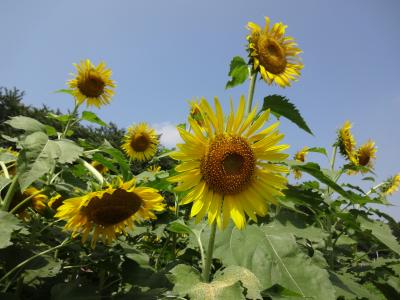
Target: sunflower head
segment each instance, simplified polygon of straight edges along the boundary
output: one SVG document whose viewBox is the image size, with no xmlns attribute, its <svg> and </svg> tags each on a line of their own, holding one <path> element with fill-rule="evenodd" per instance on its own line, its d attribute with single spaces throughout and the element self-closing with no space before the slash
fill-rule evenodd
<svg viewBox="0 0 400 300">
<path fill-rule="evenodd" d="M 358 164 L 361 166 L 370 167 L 372 167 L 373 161 L 376 157 L 376 154 L 375 156 L 377 150 L 375 146 L 375 141 L 374 143 L 371 139 L 369 141 L 362 145 L 357 151 Z"/>
<path fill-rule="evenodd" d="M 87 106 L 95 106 L 99 108 L 100 106 L 108 104 L 114 94 L 115 82 L 110 79 L 112 73 L 111 69 L 107 69 L 105 63 L 101 62 L 98 66 L 94 66 L 88 58 L 87 60 L 83 61 L 78 64 L 74 64 L 77 70 L 77 73 L 73 79 L 67 82 L 68 86 L 72 89 L 73 93 L 79 104 L 81 104 L 86 101 Z"/>
<path fill-rule="evenodd" d="M 349 121 L 345 121 L 344 125 L 338 130 L 337 144 L 339 148 L 340 153 L 348 160 L 353 163 L 353 164 L 358 165 L 357 155 L 356 148 L 356 142 L 351 132 L 351 128 L 352 126 L 350 122 Z"/>
<path fill-rule="evenodd" d="M 164 199 L 155 189 L 146 187 L 136 187 L 134 180 L 123 183 L 120 179 L 116 186 L 110 186 L 106 189 L 100 191 L 92 192 L 82 196 L 64 200 L 63 204 L 57 210 L 55 217 L 66 221 L 65 229 L 72 231 L 73 237 L 82 232 L 82 241 L 86 241 L 90 233 L 93 233 L 92 240 L 92 248 L 100 237 L 104 242 L 109 243 L 115 239 L 119 233 L 127 233 L 127 229 L 133 227 L 135 221 L 148 220 L 157 218 L 153 212 L 159 212 L 164 210 L 165 206 Z"/>
<path fill-rule="evenodd" d="M 248 44 L 248 50 L 251 63 L 255 72 L 259 72 L 266 83 L 271 84 L 275 83 L 281 87 L 291 86 L 291 81 L 296 81 L 300 75 L 300 72 L 303 67 L 299 54 L 302 52 L 297 46 L 293 38 L 289 36 L 285 36 L 285 30 L 287 26 L 280 22 L 270 26 L 270 21 L 269 17 L 265 17 L 266 24 L 264 28 L 252 22 L 246 24 L 251 33 L 247 36 Z"/>
<path fill-rule="evenodd" d="M 140 123 L 129 128 L 128 131 L 123 140 L 124 142 L 122 147 L 128 156 L 134 159 L 141 161 L 147 161 L 151 159 L 155 154 L 159 143 L 158 138 L 154 129 L 149 127 L 146 123 Z"/>
<path fill-rule="evenodd" d="M 11 203 L 11 208 L 15 207 L 16 206 L 25 199 L 29 197 L 32 197 L 30 201 L 20 207 L 15 213 L 20 214 L 24 212 L 26 208 L 31 207 L 37 212 L 40 213 L 44 212 L 47 206 L 48 197 L 44 194 L 38 192 L 40 191 L 34 187 L 29 187 L 22 193 L 16 193 Z"/>
<path fill-rule="evenodd" d="M 152 166 L 151 166 L 147 168 L 147 171 L 155 174 L 159 173 L 161 171 L 161 167 L 159 166 L 154 166 L 156 165 Z"/>
<path fill-rule="evenodd" d="M 204 121 L 202 116 L 200 112 L 199 105 L 199 101 L 197 100 L 193 100 L 189 102 L 190 108 L 190 117 L 197 122 L 200 127 L 204 126 Z"/>
<path fill-rule="evenodd" d="M 385 183 L 381 188 L 381 191 L 386 195 L 391 195 L 397 191 L 400 186 L 400 173 L 399 173 L 394 176 L 388 179 Z"/>
<path fill-rule="evenodd" d="M 92 161 L 91 164 L 99 173 L 104 174 L 108 173 L 109 169 L 100 163 L 101 162 L 96 161 Z"/>
<path fill-rule="evenodd" d="M 283 135 L 277 131 L 278 122 L 262 129 L 269 117 L 269 111 L 263 111 L 257 118 L 257 108 L 253 109 L 249 114 L 245 114 L 246 101 L 242 96 L 237 111 L 234 110 L 232 100 L 230 112 L 225 119 L 219 100 L 215 98 L 215 111 L 206 100 L 202 99 L 198 105 L 199 111 L 204 121 L 203 128 L 189 115 L 190 132 L 182 128 L 178 128 L 184 144 L 177 144 L 178 150 L 170 156 L 182 162 L 175 169 L 180 173 L 169 180 L 178 183 L 176 191 L 187 191 L 186 196 L 181 200 L 181 204 L 193 203 L 191 211 L 191 217 L 196 216 L 196 221 L 200 221 L 207 213 L 209 224 L 216 222 L 219 228 L 224 228 L 231 218 L 237 227 L 241 229 L 245 226 L 247 216 L 256 221 L 256 215 L 263 216 L 267 214 L 268 208 L 268 203 L 277 203 L 276 197 L 283 195 L 281 191 L 286 185 L 286 178 L 281 174 L 288 172 L 287 168 L 275 163 L 287 158 L 287 154 L 280 153 L 289 146 L 277 144 L 282 140 Z"/>
<path fill-rule="evenodd" d="M 55 210 L 63 204 L 63 202 L 65 199 L 63 196 L 57 193 L 57 194 L 50 198 L 49 203 L 48 201 L 48 206 L 54 210 Z"/>
<path fill-rule="evenodd" d="M 296 161 L 301 162 L 305 162 L 305 159 L 308 153 L 308 149 L 310 149 L 306 146 L 302 148 L 302 149 L 295 153 L 294 158 Z M 302 177 L 302 173 L 300 170 L 296 169 L 293 170 L 294 177 L 295 179 L 299 179 Z"/>
</svg>

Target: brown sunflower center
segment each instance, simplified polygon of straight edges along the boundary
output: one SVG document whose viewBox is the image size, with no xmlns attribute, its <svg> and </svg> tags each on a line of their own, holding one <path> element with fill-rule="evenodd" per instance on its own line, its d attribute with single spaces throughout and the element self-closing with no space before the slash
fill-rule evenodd
<svg viewBox="0 0 400 300">
<path fill-rule="evenodd" d="M 139 133 L 134 135 L 131 140 L 130 145 L 136 152 L 143 152 L 149 148 L 151 142 L 149 136 L 143 133 Z"/>
<path fill-rule="evenodd" d="M 284 72 L 287 64 L 286 54 L 284 49 L 282 45 L 277 41 L 273 38 L 271 38 L 265 35 L 261 35 L 258 41 L 259 60 L 261 65 L 268 71 L 273 74 L 280 74 Z"/>
<path fill-rule="evenodd" d="M 204 179 L 210 188 L 215 191 L 222 194 L 235 194 L 241 192 L 249 184 L 255 169 L 255 157 L 253 152 L 246 140 L 240 137 L 232 136 L 219 135 L 210 143 L 208 151 L 201 161 L 200 170 Z"/>
<path fill-rule="evenodd" d="M 132 192 L 128 192 L 122 189 L 117 189 L 111 194 L 105 193 L 101 198 L 97 197 L 92 198 L 87 206 L 82 209 L 87 216 L 89 220 L 99 225 L 106 226 L 115 225 L 127 219 L 137 212 L 140 208 L 143 202 L 143 200 L 136 193 Z"/>
<path fill-rule="evenodd" d="M 359 160 L 359 164 L 362 166 L 367 166 L 370 161 L 371 157 L 370 153 L 366 152 L 361 152 L 358 158 Z"/>
<path fill-rule="evenodd" d="M 89 73 L 84 79 L 79 81 L 78 83 L 78 87 L 81 93 L 86 96 L 90 98 L 95 98 L 101 96 L 104 92 L 105 82 L 99 77 L 93 74 Z"/>
</svg>

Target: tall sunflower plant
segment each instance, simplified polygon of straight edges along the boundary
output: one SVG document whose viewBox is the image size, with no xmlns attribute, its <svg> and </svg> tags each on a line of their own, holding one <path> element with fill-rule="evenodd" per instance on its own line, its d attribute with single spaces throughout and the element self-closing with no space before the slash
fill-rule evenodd
<svg viewBox="0 0 400 300">
<path fill-rule="evenodd" d="M 348 120 L 339 128 L 331 150 L 304 145 L 290 158 L 288 144 L 279 128 L 282 118 L 287 119 L 309 134 L 314 134 L 294 104 L 284 96 L 275 94 L 265 96 L 260 106 L 252 102 L 257 84 L 287 88 L 300 79 L 302 68 L 301 51 L 293 37 L 285 35 L 287 26 L 280 22 L 272 24 L 267 16 L 264 27 L 250 21 L 247 25 L 247 59 L 237 56 L 231 61 L 226 89 L 245 83 L 249 85 L 248 95 L 226 102 L 216 97 L 211 102 L 204 98 L 190 100 L 187 122 L 176 127 L 183 141 L 173 149 L 162 148 L 159 133 L 143 120 L 139 120 L 128 128 L 118 147 L 114 147 L 106 140 L 99 146 L 77 137 L 79 122 L 85 121 L 102 126 L 108 126 L 93 111 L 81 110 L 83 106 L 101 108 L 112 101 L 116 87 L 111 70 L 102 62 L 96 66 L 88 59 L 75 64 L 76 72 L 67 83 L 68 88 L 57 91 L 72 96 L 73 106 L 70 114 L 49 114 L 53 127 L 26 116 L 11 117 L 6 123 L 19 131 L 16 136 L 3 136 L 13 147 L 0 150 L 0 232 L 0 296 L 12 299 L 71 299 L 75 297 L 95 299 L 301 299 L 393 299 L 400 297 L 399 238 L 400 226 L 392 217 L 381 210 L 400 186 L 400 173 L 378 184 L 374 170 L 377 148 L 372 139 L 358 146 Z M 312 161 L 318 155 L 326 158 L 326 167 Z"/>
</svg>

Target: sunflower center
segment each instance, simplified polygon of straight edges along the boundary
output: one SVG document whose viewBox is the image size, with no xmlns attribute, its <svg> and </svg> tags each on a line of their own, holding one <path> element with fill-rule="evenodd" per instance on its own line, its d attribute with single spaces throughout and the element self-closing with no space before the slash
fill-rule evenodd
<svg viewBox="0 0 400 300">
<path fill-rule="evenodd" d="M 131 147 L 137 152 L 143 152 L 148 149 L 150 144 L 150 140 L 148 136 L 147 135 L 143 133 L 138 133 L 140 134 L 135 134 L 130 143 Z"/>
<path fill-rule="evenodd" d="M 78 83 L 78 87 L 82 94 L 90 98 L 95 98 L 101 96 L 104 92 L 105 82 L 100 78 L 99 77 L 89 73 L 89 75 Z"/>
<path fill-rule="evenodd" d="M 259 58 L 260 64 L 268 71 L 273 74 L 280 74 L 284 72 L 287 64 L 286 54 L 284 49 L 280 43 L 273 38 L 268 37 L 262 34 L 258 40 L 258 44 Z"/>
<path fill-rule="evenodd" d="M 115 225 L 127 219 L 137 212 L 140 208 L 143 202 L 143 200 L 136 193 L 132 192 L 128 192 L 122 189 L 117 189 L 111 194 L 105 193 L 101 198 L 97 197 L 92 198 L 87 206 L 82 208 L 90 221 L 102 226 L 108 226 Z"/>
<path fill-rule="evenodd" d="M 210 143 L 208 151 L 201 161 L 200 170 L 204 179 L 210 188 L 215 191 L 222 194 L 236 194 L 242 191 L 249 184 L 255 169 L 255 157 L 253 152 L 246 140 L 241 137 L 233 136 L 219 135 Z"/>
</svg>

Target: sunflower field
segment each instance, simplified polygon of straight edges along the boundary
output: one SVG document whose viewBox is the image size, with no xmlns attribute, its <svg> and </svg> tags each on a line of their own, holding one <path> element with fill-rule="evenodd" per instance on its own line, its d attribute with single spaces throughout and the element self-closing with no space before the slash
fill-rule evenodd
<svg viewBox="0 0 400 300">
<path fill-rule="evenodd" d="M 133 124 L 116 143 L 105 139 L 98 143 L 78 135 L 76 131 L 82 121 L 108 127 L 90 108 L 100 108 L 110 103 L 117 88 L 110 69 L 103 61 L 96 65 L 87 58 L 74 65 L 76 69 L 64 88 L 56 92 L 70 95 L 71 113 L 48 113 L 44 121 L 22 115 L 8 116 L 1 128 L 8 128 L 1 138 L 0 158 L 0 299 L 119 299 L 318 299 L 400 299 L 400 223 L 378 208 L 390 204 L 387 197 L 395 193 L 400 185 L 400 172 L 380 183 L 374 171 L 377 149 L 373 139 L 359 145 L 351 131 L 353 125 L 348 120 L 332 133 L 332 148 L 304 146 L 291 158 L 286 152 L 290 145 L 282 143 L 284 133 L 279 130 L 281 122 L 292 122 L 308 133 L 313 133 L 294 103 L 279 94 L 267 95 L 259 106 L 252 101 L 256 85 L 274 85 L 284 88 L 301 79 L 302 67 L 301 51 L 295 39 L 285 34 L 286 24 L 272 23 L 267 16 L 264 24 L 248 23 L 247 58 L 236 56 L 231 61 L 226 89 L 244 84 L 248 85 L 248 94 L 234 100 L 195 98 L 190 103 L 186 122 L 176 126 L 183 141 L 171 150 L 161 146 L 158 132 L 145 122 Z M 307 157 L 310 152 L 319 155 L 322 163 L 311 162 Z M 354 178 L 363 183 L 361 187 L 354 184 Z"/>
</svg>

